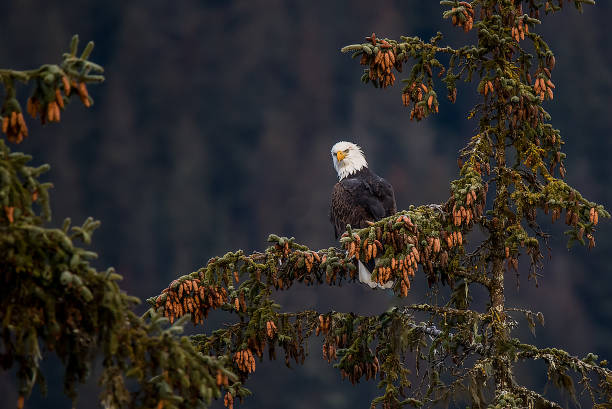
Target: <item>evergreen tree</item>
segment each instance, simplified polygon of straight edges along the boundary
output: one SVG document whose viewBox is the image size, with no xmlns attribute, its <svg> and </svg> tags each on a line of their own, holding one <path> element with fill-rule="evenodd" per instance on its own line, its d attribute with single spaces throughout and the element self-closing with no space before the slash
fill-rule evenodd
<svg viewBox="0 0 612 409">
<path fill-rule="evenodd" d="M 103 358 L 103 371 L 100 379 L 102 404 L 108 408 L 202 407 L 221 394 L 217 379 L 234 381 L 237 377 L 227 368 L 229 360 L 199 354 L 187 337 L 178 338 L 184 318 L 168 328 L 166 319 L 152 311 L 139 318 L 131 310 L 140 300 L 121 291 L 117 283 L 122 277 L 111 269 L 99 272 L 88 263 L 97 254 L 75 245 L 76 240 L 90 245 L 92 233 L 100 224 L 89 217 L 81 226 L 72 226 L 68 218 L 60 228 L 47 227 L 51 217 L 49 202 L 50 183 L 42 183 L 38 177 L 49 169 L 48 165 L 33 167 L 28 165 L 31 157 L 19 152 L 12 152 L 4 141 L 0 141 L 0 266 L 2 284 L 0 288 L 0 364 L 5 371 L 15 367 L 19 390 L 18 409 L 24 407 L 24 401 L 37 383 L 45 393 L 46 386 L 40 363 L 49 352 L 54 352 L 65 366 L 64 391 L 72 400 L 76 399 L 76 386 L 88 377 L 93 360 L 99 352 Z M 0 70 L 5 93 L 1 111 L 3 132 L 10 142 L 19 143 L 29 134 L 16 93 L 16 81 L 33 83 L 32 92 L 27 101 L 27 111 L 34 118 L 39 117 L 42 123 L 60 122 L 60 113 L 75 95 L 88 107 L 94 103 L 87 91 L 87 84 L 103 81 L 102 68 L 87 59 L 93 48 L 92 42 L 77 56 L 78 39 L 75 35 L 61 65 L 45 65 L 30 71 Z M 137 380 L 139 387 L 127 389 L 126 382 L 128 378 Z"/>
<path fill-rule="evenodd" d="M 98 272 L 87 263 L 95 254 L 72 244 L 77 238 L 88 244 L 97 223 L 89 219 L 80 227 L 49 228 L 48 186 L 37 179 L 48 167 L 26 167 L 29 157 L 0 145 L 1 198 L 4 212 L 0 216 L 0 250 L 4 285 L 1 290 L 2 345 L 0 362 L 5 370 L 16 365 L 20 388 L 19 408 L 36 382 L 45 385 L 38 366 L 44 349 L 56 352 L 66 366 L 66 394 L 76 397 L 75 385 L 86 378 L 95 351 L 104 353 L 103 401 L 107 407 L 198 407 L 223 394 L 227 408 L 250 393 L 243 386 L 266 351 L 271 360 L 282 350 L 287 365 L 304 362 L 308 337 L 323 336 L 323 356 L 353 383 L 378 377 L 381 396 L 373 400 L 372 407 L 431 406 L 440 401 L 469 402 L 474 407 L 562 407 L 551 399 L 522 385 L 513 372 L 517 362 L 544 361 L 550 381 L 577 400 L 573 379 L 577 379 L 595 407 L 612 407 L 612 371 L 592 353 L 581 359 L 557 348 L 538 348 L 514 337 L 520 314 L 532 330 L 542 314 L 507 305 L 504 294 L 506 273 L 519 272 L 519 260 L 529 261 L 529 279 L 537 280 L 548 235 L 541 227 L 542 212 L 556 220 L 564 215 L 569 243 L 594 247 L 598 217 L 610 217 L 602 206 L 589 201 L 565 181 L 563 140 L 542 105 L 554 99 L 552 76 L 556 58 L 536 30 L 540 17 L 561 10 L 564 0 L 444 0 L 444 18 L 467 32 L 477 31 L 477 43 L 458 48 L 443 46 L 441 33 L 426 42 L 416 37 L 382 39 L 373 34 L 362 43 L 344 47 L 366 67 L 361 80 L 380 88 L 392 87 L 405 66 L 409 67 L 401 100 L 410 110 L 410 119 L 421 120 L 439 111 L 436 76 L 445 84 L 449 100 L 456 101 L 458 80 L 477 85 L 481 98 L 468 117 L 478 121 L 477 132 L 460 152 L 460 176 L 450 184 L 450 198 L 437 209 L 428 206 L 411 207 L 361 230 L 348 227 L 339 247 L 313 251 L 292 239 L 270 235 L 267 250 L 250 254 L 238 251 L 212 258 L 203 269 L 175 279 L 160 295 L 148 299 L 153 309 L 140 318 L 129 312 L 137 300 L 120 292 L 114 271 Z M 283 312 L 272 296 L 275 290 L 289 290 L 294 284 L 335 285 L 356 279 L 355 259 L 375 260 L 374 278 L 382 284 L 393 279 L 395 295 L 406 298 L 420 268 L 435 293 L 448 293 L 448 302 L 405 305 L 375 316 L 333 311 Z M 46 65 L 31 71 L 0 70 L 5 90 L 1 128 L 11 142 L 20 142 L 28 133 L 15 90 L 14 80 L 35 83 L 27 112 L 45 122 L 59 121 L 61 109 L 75 93 L 86 106 L 92 105 L 85 84 L 101 81 L 100 68 L 88 60 L 91 45 L 77 58 L 75 40 L 61 65 Z M 187 319 L 199 325 L 217 308 L 236 314 L 240 320 L 215 331 L 178 339 L 174 335 Z M 481 311 L 473 305 L 472 295 L 478 286 L 488 294 L 488 306 Z M 476 226 L 485 234 L 479 242 L 467 243 Z M 139 387 L 131 391 L 124 386 L 126 376 L 137 379 Z M 573 0 L 578 10 L 593 0 Z M 413 355 L 414 369 L 407 363 Z M 166 320 L 174 324 L 164 330 Z"/>
<path fill-rule="evenodd" d="M 447 9 L 442 16 L 465 32 L 477 31 L 477 43 L 455 48 L 440 45 L 443 38 L 440 32 L 428 42 L 416 37 L 402 37 L 398 40 L 367 36 L 364 43 L 343 47 L 366 66 L 362 81 L 381 89 L 393 86 L 405 66 L 409 67 L 402 91 L 402 103 L 410 109 L 410 118 L 419 121 L 440 110 L 435 78 L 441 78 L 451 102 L 457 99 L 457 81 L 476 83 L 481 100 L 469 113 L 469 118 L 478 121 L 477 132 L 459 153 L 460 175 L 450 184 L 451 195 L 438 212 L 429 206 L 413 207 L 358 231 L 348 226 L 340 247 L 314 251 L 287 237 L 269 236 L 270 248 L 247 256 L 241 250 L 211 259 L 204 268 L 173 281 L 160 295 L 147 301 L 171 321 L 189 314 L 195 324 L 203 323 L 210 311 L 218 308 L 236 313 L 241 321 L 210 333 L 193 336 L 192 340 L 203 354 L 231 358 L 242 383 L 256 370 L 256 357 L 262 358 L 266 347 L 271 360 L 281 348 L 287 362 L 302 363 L 306 357 L 305 341 L 312 335 L 324 337 L 323 356 L 353 383 L 378 377 L 382 395 L 372 401 L 372 407 L 381 404 L 385 408 L 430 405 L 451 399 L 471 402 L 472 407 L 562 407 L 557 403 L 522 385 L 513 373 L 517 362 L 542 360 L 548 366 L 547 377 L 577 402 L 573 377 L 578 379 L 594 406 L 612 406 L 612 372 L 592 353 L 581 359 L 557 348 L 538 348 L 513 336 L 512 331 L 519 325 L 514 316 L 523 315 L 532 331 L 543 314 L 507 305 L 504 294 L 506 273 L 519 271 L 520 258 L 529 262 L 529 279 L 536 281 L 549 235 L 540 226 L 538 211 L 551 215 L 553 222 L 564 215 L 569 245 L 576 243 L 595 247 L 594 233 L 600 217 L 610 217 L 604 207 L 590 201 L 563 180 L 565 173 L 562 136 L 551 124 L 543 103 L 553 100 L 555 86 L 551 79 L 556 57 L 536 30 L 541 17 L 562 10 L 564 1 L 506 0 L 476 0 L 472 2 L 449 0 L 439 2 Z M 375 260 L 374 278 L 382 284 L 392 279 L 394 293 L 405 298 L 420 265 L 429 285 L 441 293 L 447 283 L 450 290 L 449 301 L 396 307 L 378 316 L 361 316 L 350 312 L 282 311 L 272 297 L 274 290 L 286 290 L 298 283 L 309 285 L 335 285 L 356 279 L 355 259 Z M 472 307 L 472 294 L 477 286 L 488 292 L 488 306 L 483 311 Z M 420 382 L 412 384 L 405 357 L 413 353 Z M 231 408 L 235 397 L 244 397 L 244 391 L 229 385 L 224 404 Z M 468 247 L 465 238 L 477 225 L 485 237 Z M 575 0 L 578 11 L 592 0 Z"/>
</svg>

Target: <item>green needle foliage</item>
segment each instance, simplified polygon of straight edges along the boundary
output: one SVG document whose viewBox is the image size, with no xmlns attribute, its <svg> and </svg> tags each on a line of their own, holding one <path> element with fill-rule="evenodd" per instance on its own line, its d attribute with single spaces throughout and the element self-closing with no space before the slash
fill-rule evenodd
<svg viewBox="0 0 612 409">
<path fill-rule="evenodd" d="M 202 355 L 186 337 L 178 338 L 183 319 L 168 328 L 167 319 L 152 311 L 139 318 L 130 310 L 141 301 L 122 292 L 117 283 L 122 277 L 111 269 L 99 272 L 88 263 L 96 254 L 77 245 L 78 241 L 88 244 L 99 223 L 89 218 L 80 226 L 71 226 L 70 220 L 65 220 L 61 229 L 49 227 L 51 216 L 48 192 L 52 184 L 40 182 L 40 176 L 49 169 L 48 165 L 33 167 L 28 164 L 32 157 L 12 150 L 0 139 L 0 365 L 5 371 L 15 368 L 19 392 L 17 407 L 21 409 L 36 383 L 45 392 L 45 380 L 40 367 L 41 361 L 54 352 L 65 366 L 64 389 L 69 398 L 76 399 L 78 384 L 87 380 L 94 358 L 102 356 L 103 370 L 100 380 L 102 388 L 101 400 L 107 408 L 202 408 L 221 395 L 220 384 L 237 381 L 227 359 Z M 73 88 L 87 107 L 92 103 L 84 83 L 102 81 L 104 77 L 89 74 L 103 69 L 87 60 L 94 43 L 89 43 L 80 57 L 76 57 L 78 39 L 75 35 L 70 49 L 60 65 L 46 65 L 31 71 L 0 70 L 5 93 L 1 119 L 8 141 L 19 142 L 28 134 L 14 86 L 15 79 L 34 85 L 28 104 L 28 112 L 46 122 L 59 121 L 59 110 L 65 108 Z M 127 379 L 134 379 L 137 387 L 126 388 Z"/>
<path fill-rule="evenodd" d="M 563 0 L 475 0 L 471 2 L 443 0 L 444 18 L 466 32 L 477 31 L 476 43 L 457 48 L 441 45 L 442 33 L 427 42 L 417 37 L 381 39 L 372 34 L 362 43 L 343 47 L 366 66 L 362 81 L 383 89 L 392 86 L 404 68 L 408 68 L 402 91 L 402 103 L 410 109 L 410 118 L 420 120 L 439 111 L 437 87 L 444 86 L 451 102 L 456 101 L 458 80 L 475 86 L 481 97 L 467 117 L 478 122 L 477 132 L 460 152 L 460 176 L 450 184 L 450 199 L 438 206 L 411 208 L 359 230 L 348 227 L 339 247 L 314 251 L 289 239 L 270 235 L 270 248 L 246 256 L 241 250 L 211 259 L 204 268 L 173 281 L 161 294 L 148 300 L 155 310 L 172 320 L 189 315 L 194 323 L 202 323 L 212 309 L 222 309 L 239 315 L 239 322 L 191 339 L 203 354 L 230 358 L 242 383 L 256 370 L 256 358 L 267 354 L 274 360 L 281 349 L 287 365 L 302 363 L 306 357 L 305 343 L 310 336 L 324 337 L 323 356 L 353 383 L 378 377 L 381 395 L 373 400 L 372 407 L 432 406 L 439 402 L 470 403 L 472 407 L 511 408 L 561 408 L 559 404 L 521 385 L 513 374 L 517 362 L 543 360 L 551 383 L 563 390 L 577 403 L 575 379 L 596 408 L 612 407 L 612 372 L 591 353 L 582 359 L 555 348 L 540 348 L 524 343 L 512 334 L 519 324 L 514 317 L 522 314 L 533 331 L 536 321 L 543 322 L 543 314 L 507 305 L 505 298 L 505 273 L 519 270 L 519 259 L 530 265 L 529 278 L 536 279 L 543 260 L 541 249 L 549 236 L 538 224 L 538 213 L 550 214 L 553 222 L 564 215 L 569 245 L 577 243 L 593 248 L 599 217 L 611 217 L 601 205 L 591 202 L 563 180 L 565 173 L 562 136 L 552 125 L 543 104 L 554 99 L 552 74 L 556 61 L 552 51 L 536 30 L 545 14 L 553 14 L 564 6 Z M 442 292 L 446 283 L 450 288 L 449 302 L 439 305 L 434 302 L 391 309 L 380 316 L 360 316 L 352 313 L 304 311 L 283 313 L 272 297 L 274 290 L 287 290 L 297 283 L 312 285 L 338 285 L 343 281 L 356 281 L 355 259 L 375 260 L 374 279 L 381 283 L 393 280 L 393 292 L 404 298 L 416 273 L 420 268 L 431 286 Z M 477 286 L 488 292 L 488 307 L 480 311 L 472 307 L 472 293 Z M 477 225 L 485 237 L 468 252 L 464 240 Z M 225 406 L 233 407 L 233 399 L 244 395 L 231 385 L 225 397 Z M 414 375 L 406 362 L 408 354 L 417 361 Z M 578 10 L 593 0 L 571 1 Z"/>
</svg>

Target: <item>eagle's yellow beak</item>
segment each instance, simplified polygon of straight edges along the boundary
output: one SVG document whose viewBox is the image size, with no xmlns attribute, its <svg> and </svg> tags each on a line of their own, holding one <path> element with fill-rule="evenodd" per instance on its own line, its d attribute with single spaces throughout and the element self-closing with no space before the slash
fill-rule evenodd
<svg viewBox="0 0 612 409">
<path fill-rule="evenodd" d="M 336 154 L 337 158 L 339 162 L 343 160 L 346 156 L 346 154 L 342 151 L 337 151 Z"/>
</svg>

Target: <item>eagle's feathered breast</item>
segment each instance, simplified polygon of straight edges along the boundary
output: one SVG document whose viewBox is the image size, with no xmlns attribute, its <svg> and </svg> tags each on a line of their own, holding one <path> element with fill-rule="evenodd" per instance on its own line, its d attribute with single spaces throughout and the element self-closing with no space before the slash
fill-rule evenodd
<svg viewBox="0 0 612 409">
<path fill-rule="evenodd" d="M 330 218 L 334 227 L 336 239 L 345 230 L 348 223 L 355 228 L 362 228 L 367 227 L 366 221 L 376 221 L 396 213 L 396 204 L 392 186 L 384 179 L 371 172 L 368 168 L 364 167 L 352 175 L 340 180 L 334 187 L 332 194 L 330 214 Z"/>
</svg>

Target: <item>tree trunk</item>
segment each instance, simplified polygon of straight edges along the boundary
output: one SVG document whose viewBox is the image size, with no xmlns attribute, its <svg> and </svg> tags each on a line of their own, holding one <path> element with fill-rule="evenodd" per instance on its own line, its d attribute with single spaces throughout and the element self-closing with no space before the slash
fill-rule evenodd
<svg viewBox="0 0 612 409">
<path fill-rule="evenodd" d="M 510 338 L 506 322 L 504 289 L 505 231 L 508 223 L 508 219 L 504 216 L 508 207 L 508 183 L 504 176 L 505 170 L 505 136 L 506 132 L 503 128 L 505 121 L 500 113 L 498 130 L 496 152 L 495 156 L 497 173 L 496 190 L 493 209 L 495 213 L 490 223 L 491 261 L 492 266 L 491 273 L 491 284 L 489 288 L 490 296 L 490 309 L 493 321 L 492 327 L 494 344 L 493 363 L 495 378 L 495 390 L 496 396 L 511 386 L 511 373 L 510 362 L 503 352 L 503 344 Z"/>
</svg>

